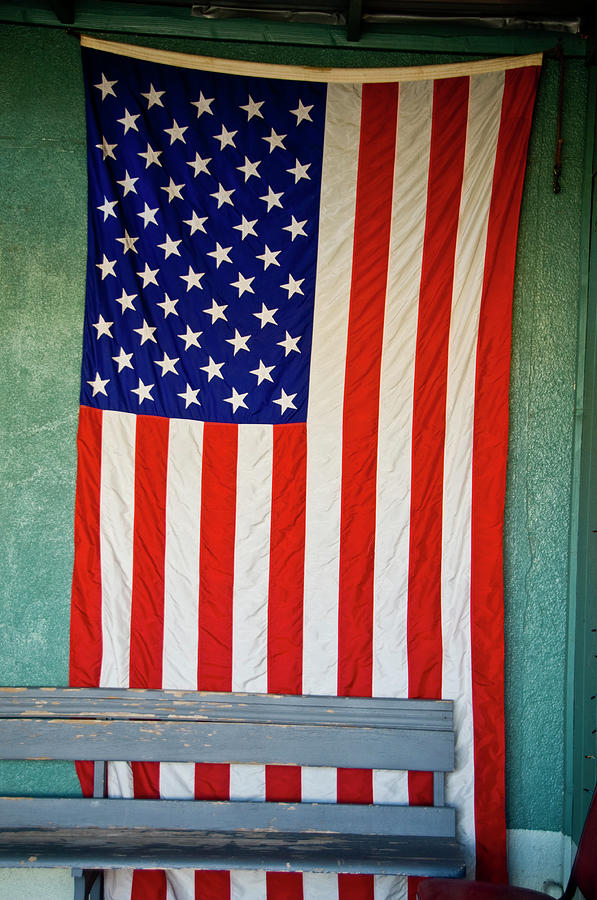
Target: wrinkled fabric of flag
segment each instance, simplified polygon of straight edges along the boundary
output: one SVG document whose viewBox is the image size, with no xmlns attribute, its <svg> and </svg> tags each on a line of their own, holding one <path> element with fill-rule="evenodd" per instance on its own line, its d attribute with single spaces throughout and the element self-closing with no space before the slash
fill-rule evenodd
<svg viewBox="0 0 597 900">
<path fill-rule="evenodd" d="M 459 836 L 467 848 L 471 874 L 499 881 L 505 875 L 502 538 L 507 432 L 512 285 L 524 167 L 538 73 L 536 64 L 481 74 L 375 84 L 331 83 L 223 74 L 84 48 L 89 186 L 87 279 L 80 409 L 71 640 L 71 685 L 454 699 L 458 765 L 447 781 L 447 801 L 457 807 Z M 430 803 L 430 779 L 419 774 L 241 765 L 138 764 L 134 760 L 109 764 L 108 793 L 118 796 Z M 120 870 L 106 873 L 106 898 L 356 900 L 407 897 L 406 878 L 290 873 Z"/>
</svg>

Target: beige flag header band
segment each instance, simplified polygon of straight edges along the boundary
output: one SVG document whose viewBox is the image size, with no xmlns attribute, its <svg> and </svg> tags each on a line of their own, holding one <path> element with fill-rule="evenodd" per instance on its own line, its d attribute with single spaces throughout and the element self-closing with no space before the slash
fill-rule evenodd
<svg viewBox="0 0 597 900">
<path fill-rule="evenodd" d="M 142 60 L 191 69 L 216 72 L 226 74 L 279 79 L 334 83 L 379 83 L 419 81 L 475 75 L 531 66 L 540 66 L 542 62 L 542 53 L 520 56 L 498 58 L 476 61 L 423 66 L 367 68 L 335 68 L 283 65 L 203 56 L 102 40 L 81 34 L 81 46 Z"/>
</svg>

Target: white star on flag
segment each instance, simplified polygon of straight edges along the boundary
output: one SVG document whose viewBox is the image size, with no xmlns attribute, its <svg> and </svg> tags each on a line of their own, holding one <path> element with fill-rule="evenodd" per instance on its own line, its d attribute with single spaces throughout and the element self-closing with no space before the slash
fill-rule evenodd
<svg viewBox="0 0 597 900">
<path fill-rule="evenodd" d="M 150 384 L 146 385 L 139 377 L 139 383 L 137 388 L 131 389 L 131 392 L 138 395 L 138 400 L 139 406 L 145 399 L 153 401 L 154 398 L 151 395 L 151 391 L 155 384 Z"/>
<path fill-rule="evenodd" d="M 297 126 L 303 121 L 307 121 L 311 122 L 313 121 L 310 116 L 310 112 L 313 108 L 313 105 L 305 106 L 299 98 L 298 107 L 290 112 L 297 117 Z"/>
<path fill-rule="evenodd" d="M 124 128 L 124 134 L 126 135 L 130 129 L 132 129 L 138 132 L 139 130 L 136 124 L 136 119 L 140 118 L 140 114 L 133 115 L 129 113 L 128 109 L 125 108 L 125 114 L 123 118 L 117 120 Z"/>
<path fill-rule="evenodd" d="M 285 284 L 280 286 L 288 291 L 288 300 L 296 293 L 303 295 L 303 292 L 301 288 L 304 278 L 297 280 L 289 273 L 289 281 Z"/>
<path fill-rule="evenodd" d="M 143 219 L 144 223 L 144 228 L 147 228 L 147 225 L 151 223 L 156 225 L 158 224 L 156 220 L 155 215 L 158 211 L 159 207 L 151 209 L 145 201 L 143 212 L 137 213 L 137 215 Z"/>
<path fill-rule="evenodd" d="M 224 402 L 230 403 L 232 405 L 233 413 L 236 412 L 239 407 L 248 408 L 246 403 L 244 402 L 244 398 L 247 396 L 248 392 L 242 394 L 238 393 L 234 387 L 232 389 L 232 396 L 229 398 L 224 398 Z"/>
<path fill-rule="evenodd" d="M 236 167 L 238 171 L 243 172 L 245 179 L 245 184 L 252 175 L 258 178 L 261 177 L 257 169 L 261 162 L 262 161 L 258 161 L 252 162 L 245 156 L 245 161 L 243 166 Z"/>
<path fill-rule="evenodd" d="M 213 116 L 213 112 L 211 109 L 211 105 L 214 101 L 215 98 L 208 99 L 204 97 L 203 92 L 200 92 L 200 97 L 198 101 L 192 101 L 190 104 L 197 107 L 197 116 L 198 118 L 205 112 Z"/>
<path fill-rule="evenodd" d="M 99 373 L 97 372 L 94 380 L 90 380 L 87 382 L 92 388 L 93 393 L 92 396 L 95 397 L 99 392 L 107 397 L 107 392 L 105 389 L 106 384 L 111 380 L 109 379 L 101 379 Z"/>
<path fill-rule="evenodd" d="M 205 309 L 204 308 L 203 312 L 212 316 L 212 325 L 219 319 L 227 321 L 224 311 L 228 308 L 227 305 L 218 305 L 213 297 L 212 300 L 212 304 L 211 308 Z"/>
<path fill-rule="evenodd" d="M 185 400 L 185 410 L 192 404 L 200 405 L 200 401 L 198 401 L 197 396 L 200 390 L 199 388 L 193 390 L 190 386 L 187 381 L 185 392 L 176 394 L 180 397 Z"/>
<path fill-rule="evenodd" d="M 196 287 L 202 290 L 201 279 L 205 273 L 198 273 L 193 270 L 190 265 L 187 275 L 180 275 L 179 277 L 187 282 L 187 293 L 192 289 L 190 288 Z"/>
<path fill-rule="evenodd" d="M 261 200 L 267 203 L 267 212 L 269 213 L 271 209 L 275 206 L 282 208 L 282 203 L 281 205 L 280 199 L 284 192 L 275 193 L 270 186 L 268 189 L 268 194 L 259 198 Z"/>
<path fill-rule="evenodd" d="M 103 158 L 104 162 L 107 158 L 117 159 L 113 151 L 117 147 L 117 143 L 111 144 L 108 143 L 104 136 L 101 144 L 97 144 L 96 147 L 102 151 Z"/>
<path fill-rule="evenodd" d="M 119 373 L 125 368 L 129 368 L 133 369 L 133 366 L 130 361 L 134 353 L 126 353 L 122 347 L 121 347 L 118 355 L 111 358 L 117 363 Z"/>
<path fill-rule="evenodd" d="M 265 380 L 272 382 L 274 381 L 270 374 L 276 366 L 274 365 L 270 366 L 266 366 L 261 359 L 258 368 L 249 372 L 257 377 L 258 381 L 258 386 Z"/>
<path fill-rule="evenodd" d="M 204 173 L 209 174 L 209 170 L 208 165 L 211 162 L 212 158 L 203 158 L 196 152 L 194 161 L 188 161 L 187 164 L 194 169 L 194 177 L 197 177 L 200 173 Z"/>
<path fill-rule="evenodd" d="M 217 241 L 216 243 L 216 249 L 206 254 L 207 256 L 214 257 L 216 261 L 216 268 L 218 268 L 222 262 L 233 263 L 229 257 L 229 253 L 232 249 L 232 245 L 224 249 Z"/>
<path fill-rule="evenodd" d="M 161 367 L 162 371 L 161 374 L 163 378 L 166 374 L 170 372 L 178 375 L 176 367 L 176 363 L 179 362 L 179 358 L 171 358 L 164 352 L 162 360 L 154 360 L 155 364 Z"/>
<path fill-rule="evenodd" d="M 111 328 L 114 323 L 106 321 L 100 313 L 98 322 L 93 324 L 93 327 L 97 329 L 97 339 L 104 335 L 112 338 Z"/>
<path fill-rule="evenodd" d="M 185 341 L 185 350 L 188 351 L 191 346 L 196 346 L 194 347 L 200 348 L 200 344 L 198 340 L 199 336 L 201 336 L 203 332 L 202 331 L 194 332 L 191 329 L 189 325 L 187 325 L 186 332 L 185 334 L 179 334 L 178 337 Z"/>
<path fill-rule="evenodd" d="M 146 168 L 147 170 L 153 163 L 161 167 L 162 163 L 160 162 L 159 157 L 163 151 L 159 150 L 154 150 L 148 142 L 147 145 L 147 150 L 144 152 L 139 152 L 137 155 L 145 159 L 146 161 Z"/>
<path fill-rule="evenodd" d="M 210 196 L 215 198 L 218 202 L 218 210 L 225 204 L 234 205 L 231 199 L 231 194 L 235 192 L 235 188 L 228 190 L 224 189 L 220 182 L 218 185 L 218 191 L 210 194 Z"/>
<path fill-rule="evenodd" d="M 134 244 L 140 239 L 137 237 L 133 237 L 129 235 L 127 230 L 125 228 L 125 233 L 123 237 L 119 238 L 116 238 L 117 241 L 123 244 L 123 256 L 130 250 L 135 253 L 139 253 Z"/>
<path fill-rule="evenodd" d="M 277 308 L 273 309 L 268 309 L 263 302 L 261 311 L 252 314 L 261 321 L 261 329 L 263 329 L 265 325 L 269 323 L 277 325 L 277 323 L 274 318 L 275 314 L 278 310 Z"/>
<path fill-rule="evenodd" d="M 114 211 L 114 206 L 116 206 L 118 201 L 108 201 L 104 194 L 104 201 L 103 205 L 97 206 L 97 209 L 104 213 L 104 222 L 107 220 L 108 216 L 113 216 L 111 217 L 117 218 L 116 214 Z"/>
<path fill-rule="evenodd" d="M 115 276 L 114 267 L 116 263 L 116 260 L 109 261 L 104 253 L 102 263 L 96 264 L 96 267 L 99 268 L 102 274 L 102 281 L 109 275 Z"/>
<path fill-rule="evenodd" d="M 241 239 L 244 240 L 249 234 L 257 237 L 257 232 L 255 231 L 254 226 L 257 222 L 257 219 L 250 221 L 247 220 L 243 214 L 242 217 L 241 224 L 233 226 L 234 229 L 241 231 Z"/>
<path fill-rule="evenodd" d="M 174 198 L 183 199 L 181 191 L 185 186 L 184 182 L 176 185 L 171 177 L 168 186 L 162 186 L 160 189 L 168 193 L 168 201 L 170 204 Z"/>
<path fill-rule="evenodd" d="M 213 135 L 214 139 L 220 141 L 220 152 L 227 146 L 237 147 L 236 146 L 234 141 L 234 137 L 237 133 L 237 131 L 230 131 L 222 124 L 222 132 L 218 135 Z"/>
<path fill-rule="evenodd" d="M 160 98 L 164 95 L 165 91 L 156 91 L 151 83 L 149 92 L 143 93 L 140 94 L 148 100 L 148 109 L 150 109 L 153 105 L 157 105 L 163 107 L 163 104 Z"/>
<path fill-rule="evenodd" d="M 210 382 L 214 376 L 223 380 L 223 376 L 221 373 L 221 369 L 225 362 L 215 363 L 215 362 L 210 355 L 208 365 L 200 368 L 208 374 L 208 382 Z"/>
<path fill-rule="evenodd" d="M 237 329 L 235 329 L 235 335 L 233 339 L 227 339 L 226 342 L 231 344 L 234 348 L 234 357 L 241 350 L 249 351 L 247 344 L 248 340 L 250 339 L 251 335 L 247 335 L 241 336 Z"/>
<path fill-rule="evenodd" d="M 135 307 L 132 301 L 139 295 L 135 294 L 128 294 L 123 288 L 122 294 L 119 298 L 115 298 L 115 302 L 121 303 L 121 309 L 122 315 L 128 309 L 135 310 Z"/>
<path fill-rule="evenodd" d="M 280 266 L 280 264 L 277 260 L 277 256 L 281 253 L 281 250 L 275 251 L 271 251 L 267 245 L 265 245 L 264 253 L 256 257 L 264 262 L 264 270 L 268 269 L 269 265 L 273 265 Z"/>
<path fill-rule="evenodd" d="M 190 234 L 193 235 L 196 231 L 200 231 L 206 234 L 206 230 L 203 223 L 207 220 L 208 216 L 202 217 L 198 217 L 195 211 L 193 211 L 191 219 L 187 220 L 183 220 L 185 224 L 189 225 L 190 229 Z"/>
<path fill-rule="evenodd" d="M 291 234 L 291 240 L 293 241 L 298 236 L 308 236 L 304 230 L 304 225 L 308 224 L 306 219 L 301 222 L 297 221 L 293 215 L 291 218 L 291 222 L 288 226 L 284 226 L 282 230 L 288 230 Z"/>
<path fill-rule="evenodd" d="M 137 193 L 135 186 L 135 183 L 139 180 L 138 177 L 134 177 L 134 178 L 129 175 L 128 170 L 125 170 L 125 177 L 123 180 L 117 181 L 117 184 L 122 185 L 123 189 L 123 196 L 126 196 L 130 191 Z"/>
<path fill-rule="evenodd" d="M 245 293 L 243 292 L 255 293 L 251 285 L 253 280 L 254 280 L 254 276 L 248 278 L 244 276 L 239 271 L 238 281 L 231 283 L 231 286 L 237 288 L 239 293 L 239 298 Z"/>
<path fill-rule="evenodd" d="M 165 258 L 166 259 L 171 255 L 175 255 L 180 256 L 180 253 L 178 249 L 178 245 L 180 244 L 182 239 L 176 240 L 172 240 L 167 233 L 165 242 L 157 245 L 159 248 L 164 250 Z"/>
<path fill-rule="evenodd" d="M 137 329 L 133 329 L 133 331 L 139 334 L 141 339 L 141 346 L 147 341 L 158 343 L 154 335 L 156 328 L 149 325 L 144 318 L 142 327 Z"/>
<path fill-rule="evenodd" d="M 179 140 L 183 143 L 186 143 L 184 136 L 184 132 L 187 130 L 188 126 L 179 126 L 176 120 L 174 118 L 172 127 L 168 129 L 164 129 L 165 133 L 170 134 L 170 145 L 175 144 L 175 141 Z"/>
<path fill-rule="evenodd" d="M 167 293 L 165 293 L 165 300 L 157 304 L 159 307 L 163 308 L 164 312 L 164 318 L 167 318 L 169 314 L 179 315 L 175 308 L 177 303 L 179 302 L 178 299 L 170 299 Z"/>
<path fill-rule="evenodd" d="M 310 180 L 310 177 L 307 173 L 307 169 L 310 168 L 310 162 L 304 165 L 300 163 L 298 159 L 296 159 L 295 166 L 294 168 L 287 169 L 286 171 L 294 175 L 295 180 L 295 184 L 301 179 L 305 179 Z"/>
<path fill-rule="evenodd" d="M 255 116 L 262 118 L 264 117 L 260 110 L 262 105 L 264 105 L 264 101 L 255 102 L 249 94 L 248 103 L 249 104 L 239 107 L 243 110 L 247 112 L 248 117 L 247 121 L 249 121 Z"/>
<path fill-rule="evenodd" d="M 287 136 L 286 134 L 278 135 L 272 127 L 270 137 L 262 137 L 263 140 L 269 143 L 270 147 L 270 155 L 275 148 L 286 149 L 283 141 Z"/>
<path fill-rule="evenodd" d="M 281 414 L 282 414 L 288 409 L 297 409 L 294 403 L 294 399 L 297 395 L 296 393 L 289 395 L 281 388 L 281 397 L 272 401 L 279 405 Z"/>
<path fill-rule="evenodd" d="M 298 342 L 301 338 L 301 336 L 297 336 L 296 338 L 291 337 L 287 330 L 286 332 L 285 340 L 278 342 L 278 345 L 284 347 L 285 351 L 285 356 L 288 356 L 290 352 L 294 351 L 298 353 L 301 352 L 297 346 Z"/>
<path fill-rule="evenodd" d="M 97 89 L 101 91 L 102 95 L 102 101 L 105 101 L 106 96 L 111 95 L 116 97 L 116 94 L 112 87 L 117 83 L 117 80 L 109 81 L 106 77 L 102 71 L 102 78 L 99 84 L 94 85 Z"/>
<path fill-rule="evenodd" d="M 160 270 L 156 268 L 155 270 L 150 269 L 148 263 L 146 263 L 143 272 L 139 272 L 135 273 L 143 280 L 143 288 L 145 288 L 150 284 L 155 284 L 157 287 L 157 280 L 156 276 L 159 271 Z"/>
</svg>

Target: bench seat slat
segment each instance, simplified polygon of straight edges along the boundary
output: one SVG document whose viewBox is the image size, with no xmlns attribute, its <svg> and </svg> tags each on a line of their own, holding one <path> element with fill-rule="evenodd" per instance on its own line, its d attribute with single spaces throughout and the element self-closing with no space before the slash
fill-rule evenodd
<svg viewBox="0 0 597 900">
<path fill-rule="evenodd" d="M 231 832 L 237 830 L 241 821 L 243 830 L 253 829 L 270 833 L 319 831 L 324 832 L 448 838 L 455 837 L 455 812 L 450 808 L 383 805 L 312 803 L 290 803 L 243 801 L 146 800 L 134 799 L 45 798 L 0 798 L 0 834 L 4 838 L 7 831 L 77 827 L 83 829 L 145 829 L 149 826 L 158 830 L 168 829 L 179 832 Z"/>
<path fill-rule="evenodd" d="M 16 833 L 7 837 L 0 849 L 0 866 L 73 866 L 86 869 L 134 868 L 265 869 L 271 871 L 296 871 L 453 876 L 464 874 L 464 862 L 460 849 L 454 840 L 307 833 L 277 835 L 267 832 L 181 835 L 179 831 L 161 832 L 145 829 L 134 831 L 119 829 L 114 831 L 66 829 L 45 834 Z"/>
<path fill-rule="evenodd" d="M 403 729 L 397 741 L 394 729 L 299 725 L 270 725 L 231 723 L 133 721 L 119 720 L 92 722 L 87 720 L 11 719 L 4 722 L 0 731 L 0 758 L 22 759 L 129 760 L 134 747 L 134 761 L 254 763 L 434 771 L 450 771 L 454 764 L 454 738 L 452 732 L 441 732 L 429 740 L 427 731 Z"/>
<path fill-rule="evenodd" d="M 448 700 L 423 700 L 392 698 L 365 698 L 318 696 L 300 696 L 160 690 L 92 688 L 20 688 L 0 687 L 0 718 L 16 717 L 21 718 L 42 717 L 159 719 L 259 722 L 267 724 L 328 724 L 362 726 L 370 725 L 400 728 L 416 728 L 453 731 L 453 703 Z"/>
</svg>

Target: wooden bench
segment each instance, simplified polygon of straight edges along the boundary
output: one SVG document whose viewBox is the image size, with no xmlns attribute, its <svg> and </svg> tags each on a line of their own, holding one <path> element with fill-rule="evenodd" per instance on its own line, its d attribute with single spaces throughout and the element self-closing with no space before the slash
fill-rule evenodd
<svg viewBox="0 0 597 900">
<path fill-rule="evenodd" d="M 395 699 L 231 694 L 172 691 L 53 688 L 0 688 L 0 759 L 94 760 L 94 798 L 0 797 L 0 867 L 73 867 L 76 900 L 86 898 L 96 871 L 111 868 L 261 869 L 283 871 L 463 876 L 465 868 L 463 853 L 455 838 L 455 810 L 445 805 L 444 777 L 455 766 L 452 702 Z M 434 805 L 426 807 L 388 804 L 282 803 L 278 802 L 126 799 L 106 797 L 106 762 L 132 761 L 249 763 L 433 771 Z"/>
</svg>

